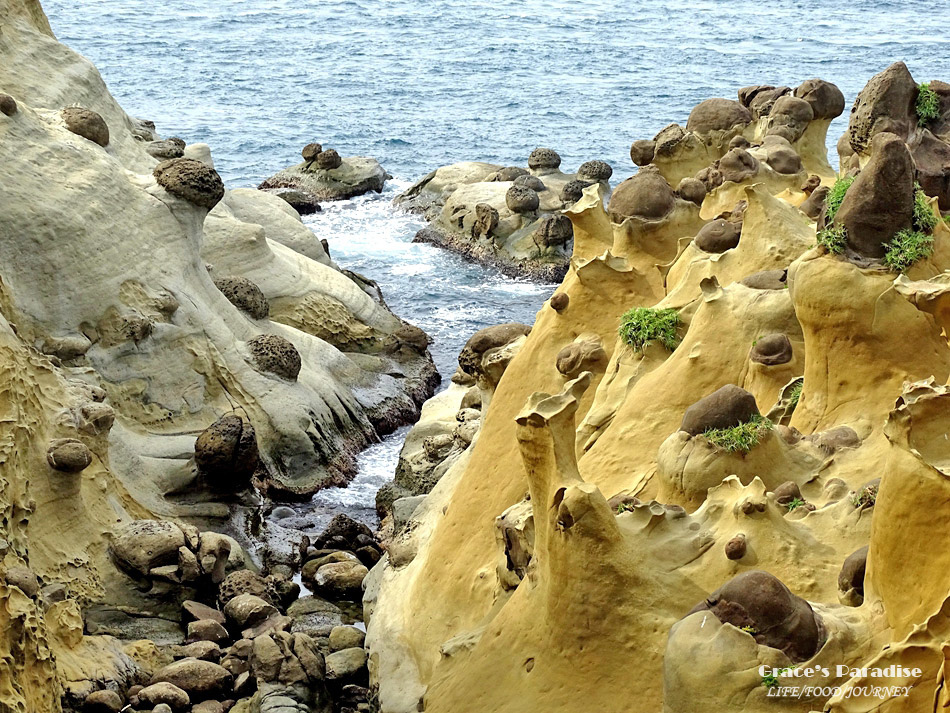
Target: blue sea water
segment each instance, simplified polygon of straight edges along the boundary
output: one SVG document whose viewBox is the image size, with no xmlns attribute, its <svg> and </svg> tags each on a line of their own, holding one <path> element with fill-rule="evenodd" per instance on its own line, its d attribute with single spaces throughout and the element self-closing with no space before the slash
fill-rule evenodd
<svg viewBox="0 0 950 713">
<path fill-rule="evenodd" d="M 950 79 L 950 28 L 946 0 L 664 0 L 526 0 L 504 3 L 484 0 L 236 0 L 142 2 L 134 0 L 44 0 L 44 6 L 58 38 L 94 61 L 128 113 L 155 121 L 161 134 L 211 144 L 216 165 L 229 187 L 253 186 L 280 168 L 299 161 L 299 149 L 314 140 L 345 155 L 373 155 L 396 177 L 383 194 L 325 206 L 324 212 L 306 219 L 340 264 L 378 280 L 392 309 L 435 336 L 434 356 L 446 380 L 454 370 L 455 357 L 469 335 L 483 326 L 513 320 L 529 322 L 553 287 L 515 281 L 427 245 L 410 243 L 421 222 L 393 210 L 389 203 L 395 192 L 436 167 L 463 159 L 523 165 L 535 146 L 556 148 L 568 170 L 591 158 L 609 161 L 617 181 L 635 172 L 627 151 L 633 139 L 649 138 L 670 122 L 684 123 L 692 106 L 712 96 L 735 97 L 737 88 L 752 84 L 794 85 L 816 76 L 839 84 L 849 105 L 871 75 L 903 59 L 917 80 Z M 367 499 L 381 480 L 391 476 L 399 437 L 366 453 L 363 472 L 347 498 L 360 500 L 368 518 Z M 847 112 L 832 124 L 828 142 L 831 149 L 847 123 Z"/>
</svg>

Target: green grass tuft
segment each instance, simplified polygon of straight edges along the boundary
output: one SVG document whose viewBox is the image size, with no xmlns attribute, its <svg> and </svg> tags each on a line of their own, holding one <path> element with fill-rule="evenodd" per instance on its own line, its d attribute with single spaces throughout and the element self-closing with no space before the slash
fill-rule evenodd
<svg viewBox="0 0 950 713">
<path fill-rule="evenodd" d="M 837 180 L 830 190 L 825 200 L 826 224 L 830 224 L 834 219 L 848 190 L 856 178 L 850 176 L 846 176 Z"/>
<path fill-rule="evenodd" d="M 788 512 L 792 512 L 798 508 L 803 506 L 806 504 L 805 500 L 799 498 L 795 498 L 786 504 Z"/>
<path fill-rule="evenodd" d="M 678 343 L 677 330 L 681 323 L 679 313 L 674 309 L 667 309 L 645 308 L 641 307 L 629 310 L 622 316 L 619 331 L 619 336 L 624 343 L 641 352 L 652 342 L 657 341 L 671 351 L 675 349 Z"/>
<path fill-rule="evenodd" d="M 915 106 L 916 111 L 918 118 L 918 124 L 922 126 L 935 119 L 939 118 L 940 114 L 940 104 L 938 96 L 934 90 L 930 88 L 929 83 L 919 84 L 919 90 Z"/>
<path fill-rule="evenodd" d="M 886 244 L 886 251 L 883 261 L 886 267 L 894 272 L 903 273 L 918 261 L 930 257 L 934 252 L 933 237 L 922 232 L 908 229 L 903 229 L 897 233 L 891 241 Z"/>
<path fill-rule="evenodd" d="M 878 489 L 877 485 L 869 485 L 859 492 L 852 496 L 851 501 L 852 505 L 857 509 L 865 509 L 875 506 Z"/>
<path fill-rule="evenodd" d="M 847 231 L 843 226 L 827 227 L 817 233 L 817 241 L 819 245 L 824 245 L 828 251 L 834 254 L 839 254 L 843 253 L 847 245 Z"/>
<path fill-rule="evenodd" d="M 772 422 L 761 415 L 756 415 L 749 421 L 730 428 L 710 429 L 703 434 L 708 441 L 717 447 L 730 452 L 736 452 L 747 453 L 758 444 L 762 435 L 773 428 Z"/>
<path fill-rule="evenodd" d="M 929 202 L 929 198 L 921 188 L 919 184 L 915 184 L 915 189 L 913 215 L 913 225 L 915 230 L 926 233 L 931 233 L 937 224 L 938 219 Z"/>
<path fill-rule="evenodd" d="M 803 380 L 796 383 L 791 389 L 788 394 L 789 402 L 790 406 L 794 409 L 800 401 L 803 389 Z"/>
</svg>

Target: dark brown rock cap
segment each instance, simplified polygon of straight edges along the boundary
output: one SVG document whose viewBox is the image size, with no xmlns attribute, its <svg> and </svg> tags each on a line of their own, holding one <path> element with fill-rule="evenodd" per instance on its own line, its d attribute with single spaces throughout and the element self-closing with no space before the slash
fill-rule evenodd
<svg viewBox="0 0 950 713">
<path fill-rule="evenodd" d="M 200 207 L 210 210 L 223 198 L 225 191 L 223 183 L 216 170 L 197 160 L 185 158 L 176 158 L 159 163 L 153 171 L 153 175 L 160 186 L 173 195 Z"/>
<path fill-rule="evenodd" d="M 676 195 L 656 166 L 649 165 L 641 168 L 638 173 L 619 184 L 613 193 L 608 204 L 608 213 L 613 221 L 618 223 L 630 217 L 637 216 L 645 219 L 656 220 L 666 217 L 676 205 Z"/>
<path fill-rule="evenodd" d="M 728 384 L 693 404 L 685 412 L 680 429 L 692 435 L 697 435 L 711 429 L 729 428 L 748 422 L 755 416 L 760 415 L 754 396 L 749 392 L 733 384 Z"/>
</svg>

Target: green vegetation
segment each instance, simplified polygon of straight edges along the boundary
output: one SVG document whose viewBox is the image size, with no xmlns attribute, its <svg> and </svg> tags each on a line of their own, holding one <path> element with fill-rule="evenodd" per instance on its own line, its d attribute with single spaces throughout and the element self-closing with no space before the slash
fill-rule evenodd
<svg viewBox="0 0 950 713">
<path fill-rule="evenodd" d="M 866 509 L 874 506 L 878 490 L 877 486 L 873 485 L 869 485 L 851 498 L 851 502 L 854 507 L 858 509 Z"/>
<path fill-rule="evenodd" d="M 807 503 L 801 498 L 795 498 L 786 504 L 788 512 L 791 512 L 802 506 L 803 506 Z"/>
<path fill-rule="evenodd" d="M 788 394 L 790 408 L 794 409 L 798 405 L 803 391 L 803 379 L 794 384 Z"/>
<path fill-rule="evenodd" d="M 635 510 L 634 504 L 623 502 L 617 505 L 616 515 L 619 515 L 625 512 L 631 512 Z"/>
<path fill-rule="evenodd" d="M 750 625 L 745 625 L 738 628 L 743 631 L 750 634 L 750 635 L 754 636 L 758 633 L 756 629 Z"/>
<path fill-rule="evenodd" d="M 791 667 L 785 668 L 779 671 L 777 675 L 770 673 L 762 677 L 762 685 L 768 688 L 775 688 L 780 686 L 779 675 L 783 675 L 791 671 L 797 667 L 792 665 Z"/>
<path fill-rule="evenodd" d="M 678 345 L 677 330 L 682 322 L 676 309 L 636 308 L 628 311 L 622 316 L 619 331 L 619 335 L 624 343 L 641 352 L 651 343 L 655 341 L 660 342 L 663 346 L 672 351 Z"/>
<path fill-rule="evenodd" d="M 929 202 L 929 198 L 922 189 L 919 184 L 915 184 L 915 190 L 913 216 L 913 225 L 915 230 L 926 233 L 931 233 L 937 224 L 938 219 Z"/>
<path fill-rule="evenodd" d="M 834 254 L 840 254 L 844 252 L 847 244 L 847 230 L 842 226 L 836 227 L 827 227 L 817 233 L 817 240 L 819 245 L 824 245 L 828 251 Z"/>
<path fill-rule="evenodd" d="M 922 126 L 935 119 L 940 116 L 940 106 L 939 99 L 935 91 L 931 89 L 928 83 L 918 85 L 919 90 L 915 106 L 916 111 L 918 118 L 918 124 Z"/>
<path fill-rule="evenodd" d="M 773 428 L 772 422 L 760 415 L 756 415 L 749 421 L 730 428 L 710 429 L 703 434 L 708 441 L 717 447 L 730 452 L 736 452 L 747 453 L 758 444 L 762 435 Z"/>
<path fill-rule="evenodd" d="M 830 224 L 834 219 L 848 190 L 856 178 L 849 176 L 839 178 L 830 190 L 825 200 L 826 214 L 826 224 Z"/>
<path fill-rule="evenodd" d="M 886 251 L 883 261 L 886 267 L 894 272 L 903 273 L 919 260 L 929 258 L 934 252 L 933 237 L 917 230 L 903 229 L 897 233 L 891 241 L 885 245 Z"/>
</svg>

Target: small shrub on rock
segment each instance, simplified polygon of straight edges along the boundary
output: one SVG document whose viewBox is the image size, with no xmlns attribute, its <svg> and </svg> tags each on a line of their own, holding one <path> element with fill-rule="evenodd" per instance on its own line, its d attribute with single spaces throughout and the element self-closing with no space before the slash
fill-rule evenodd
<svg viewBox="0 0 950 713">
<path fill-rule="evenodd" d="M 817 243 L 826 247 L 828 251 L 834 254 L 839 254 L 843 253 L 847 245 L 847 231 L 843 226 L 827 227 L 817 233 Z"/>
<path fill-rule="evenodd" d="M 623 315 L 619 331 L 620 338 L 626 344 L 641 352 L 652 342 L 659 341 L 663 346 L 672 351 L 678 345 L 677 330 L 682 322 L 676 309 L 667 309 L 645 308 L 641 307 L 630 310 Z"/>
<path fill-rule="evenodd" d="M 930 257 L 934 252 L 933 237 L 917 230 L 903 229 L 897 233 L 891 241 L 886 245 L 887 249 L 883 259 L 885 266 L 893 272 L 903 273 L 918 261 Z"/>
<path fill-rule="evenodd" d="M 772 421 L 760 415 L 754 415 L 749 421 L 730 428 L 710 429 L 703 433 L 704 437 L 715 446 L 729 452 L 736 452 L 747 453 L 758 444 L 762 435 L 773 428 Z"/>
<path fill-rule="evenodd" d="M 919 84 L 915 107 L 918 118 L 918 124 L 922 126 L 935 119 L 940 116 L 940 110 L 939 99 L 935 91 L 931 89 L 928 83 Z"/>
</svg>

